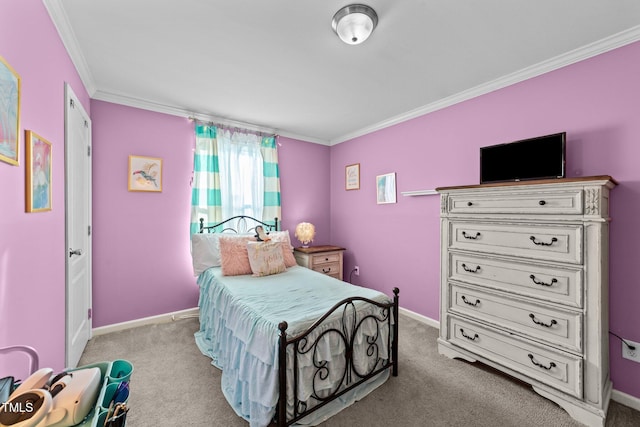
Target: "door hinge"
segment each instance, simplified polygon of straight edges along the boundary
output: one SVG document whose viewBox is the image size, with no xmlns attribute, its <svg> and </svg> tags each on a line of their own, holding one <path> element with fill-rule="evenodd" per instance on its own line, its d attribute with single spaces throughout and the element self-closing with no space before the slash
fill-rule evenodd
<svg viewBox="0 0 640 427">
<path fill-rule="evenodd" d="M 88 319 L 91 319 L 92 317 L 92 310 L 90 307 L 88 310 Z"/>
<path fill-rule="evenodd" d="M 91 156 L 91 146 L 86 147 L 88 148 L 87 153 L 88 156 Z"/>
<path fill-rule="evenodd" d="M 75 108 L 75 103 L 73 99 L 68 100 L 70 101 L 70 107 Z"/>
<path fill-rule="evenodd" d="M 88 236 L 91 236 L 91 225 L 89 225 L 88 228 Z"/>
<path fill-rule="evenodd" d="M 87 129 L 88 127 L 88 121 L 86 120 L 84 120 L 84 125 Z"/>
</svg>

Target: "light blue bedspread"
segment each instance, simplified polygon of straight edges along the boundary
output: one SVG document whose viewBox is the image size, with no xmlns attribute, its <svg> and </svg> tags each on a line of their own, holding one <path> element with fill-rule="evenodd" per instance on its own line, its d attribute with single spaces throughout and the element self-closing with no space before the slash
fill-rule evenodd
<svg viewBox="0 0 640 427">
<path fill-rule="evenodd" d="M 195 335 L 197 345 L 204 354 L 212 358 L 212 363 L 222 371 L 222 391 L 237 414 L 250 422 L 251 427 L 267 426 L 274 416 L 278 398 L 278 324 L 283 320 L 288 322 L 287 336 L 292 337 L 303 331 L 338 302 L 346 298 L 358 296 L 384 303 L 391 301 L 389 297 L 377 291 L 349 284 L 299 266 L 295 266 L 280 274 L 262 277 L 244 276 L 222 276 L 220 268 L 209 268 L 197 278 L 200 289 L 200 329 Z M 386 380 L 389 374 L 387 370 L 351 393 L 347 393 L 333 405 L 327 405 L 301 421 L 305 424 L 315 425 L 367 394 Z M 311 390 L 301 389 L 298 397 L 307 398 Z M 381 340 L 381 346 L 385 346 L 386 340 Z"/>
</svg>

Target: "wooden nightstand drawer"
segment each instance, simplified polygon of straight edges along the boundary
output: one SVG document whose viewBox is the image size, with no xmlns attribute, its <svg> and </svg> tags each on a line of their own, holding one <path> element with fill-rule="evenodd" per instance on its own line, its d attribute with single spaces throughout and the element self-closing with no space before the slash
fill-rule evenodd
<svg viewBox="0 0 640 427">
<path fill-rule="evenodd" d="M 338 252 L 328 253 L 323 254 L 313 255 L 312 257 L 312 261 L 314 265 L 329 263 L 339 263 L 342 257 L 342 251 Z"/>
<path fill-rule="evenodd" d="M 327 246 L 314 246 L 306 248 L 295 248 L 294 253 L 297 263 L 302 266 L 313 270 L 333 277 L 342 280 L 343 278 L 343 254 L 344 248 L 326 245 Z"/>
<path fill-rule="evenodd" d="M 338 262 L 334 262 L 332 263 L 328 263 L 314 264 L 313 270 L 316 271 L 326 274 L 331 275 L 338 275 L 340 272 L 340 263 Z"/>
</svg>

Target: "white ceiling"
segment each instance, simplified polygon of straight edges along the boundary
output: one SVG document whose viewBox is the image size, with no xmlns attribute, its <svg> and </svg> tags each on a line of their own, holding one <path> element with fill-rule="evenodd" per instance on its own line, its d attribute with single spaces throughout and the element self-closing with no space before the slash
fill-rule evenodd
<svg viewBox="0 0 640 427">
<path fill-rule="evenodd" d="M 341 42 L 331 29 L 331 18 L 348 0 L 108 0 L 43 0 L 92 98 L 158 111 L 255 129 L 270 130 L 289 137 L 331 145 L 488 92 L 635 41 L 640 40 L 640 0 L 365 0 L 379 15 L 378 27 L 365 43 L 352 47 Z"/>
</svg>

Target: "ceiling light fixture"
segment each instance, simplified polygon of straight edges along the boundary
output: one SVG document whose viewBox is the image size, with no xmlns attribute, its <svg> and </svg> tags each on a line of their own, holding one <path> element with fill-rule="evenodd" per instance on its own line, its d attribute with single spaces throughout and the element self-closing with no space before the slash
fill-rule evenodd
<svg viewBox="0 0 640 427">
<path fill-rule="evenodd" d="M 332 21 L 332 28 L 342 41 L 348 44 L 353 45 L 359 44 L 365 41 L 371 34 L 375 28 L 378 22 L 378 17 L 376 13 L 371 7 L 360 4 L 354 4 L 343 7 L 335 14 Z"/>
</svg>

